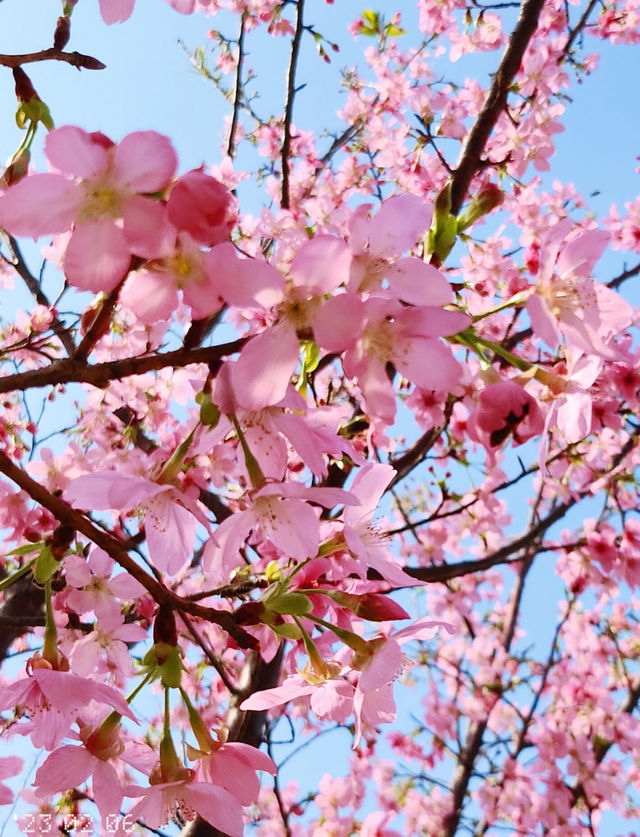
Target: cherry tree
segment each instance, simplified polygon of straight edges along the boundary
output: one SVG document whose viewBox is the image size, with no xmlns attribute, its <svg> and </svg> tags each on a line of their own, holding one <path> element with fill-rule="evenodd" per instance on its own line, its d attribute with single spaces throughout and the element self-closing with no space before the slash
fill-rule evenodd
<svg viewBox="0 0 640 837">
<path fill-rule="evenodd" d="M 632 281 L 640 272 L 640 200 L 632 197 L 602 214 L 551 166 L 575 86 L 597 84 L 598 50 L 640 41 L 640 19 L 635 1 L 406 2 L 345 11 L 327 0 L 170 0 L 176 27 L 192 12 L 202 21 L 203 46 L 184 52 L 213 96 L 226 98 L 228 115 L 218 153 L 203 142 L 203 166 L 183 171 L 174 139 L 144 125 L 112 139 L 105 125 L 86 126 L 80 100 L 75 124 L 56 123 L 56 102 L 40 99 L 33 68 L 63 61 L 85 74 L 110 72 L 99 57 L 70 49 L 74 21 L 96 0 L 65 0 L 50 22 L 53 45 L 0 56 L 3 72 L 13 71 L 20 142 L 0 181 L 0 393 L 0 562 L 0 810 L 15 833 L 397 837 L 401 835 L 602 835 L 640 815 L 639 642 L 640 525 L 636 473 L 640 452 L 640 371 Z M 308 77 L 324 77 L 343 91 L 321 132 L 296 121 Z M 272 51 L 289 56 L 282 95 L 259 96 Z M 98 0 L 103 25 L 132 25 L 136 0 Z M 460 82 L 455 63 L 469 59 L 476 74 Z M 347 45 L 360 59 L 335 74 Z M 30 306 L 11 303 L 26 288 Z M 73 103 L 73 77 L 63 93 Z"/>
</svg>

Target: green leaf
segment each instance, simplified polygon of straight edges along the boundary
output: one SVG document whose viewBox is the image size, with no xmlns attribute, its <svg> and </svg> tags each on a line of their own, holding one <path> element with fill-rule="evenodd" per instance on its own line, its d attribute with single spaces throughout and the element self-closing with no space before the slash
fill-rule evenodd
<svg viewBox="0 0 640 837">
<path fill-rule="evenodd" d="M 312 611 L 312 604 L 308 597 L 301 593 L 294 592 L 275 596 L 264 602 L 265 606 L 277 613 L 283 615 L 304 615 Z"/>
<path fill-rule="evenodd" d="M 278 635 L 287 639 L 296 640 L 300 639 L 302 635 L 300 628 L 296 625 L 291 623 L 284 622 L 278 625 L 270 625 L 271 629 Z"/>
<path fill-rule="evenodd" d="M 51 579 L 51 578 L 57 571 L 61 563 L 54 556 L 49 546 L 43 546 L 39 555 L 36 560 L 34 570 L 34 579 L 39 584 L 43 584 Z"/>
</svg>

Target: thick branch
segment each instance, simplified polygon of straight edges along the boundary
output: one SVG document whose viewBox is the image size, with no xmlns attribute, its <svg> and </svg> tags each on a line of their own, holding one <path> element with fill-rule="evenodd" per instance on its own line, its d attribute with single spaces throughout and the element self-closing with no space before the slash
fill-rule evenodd
<svg viewBox="0 0 640 837">
<path fill-rule="evenodd" d="M 544 0 L 525 0 L 521 7 L 520 15 L 495 75 L 481 111 L 467 137 L 451 181 L 451 189 L 452 200 L 451 211 L 455 216 L 459 213 L 472 180 L 482 164 L 482 158 L 486 145 L 499 117 L 505 108 L 509 90 L 520 66 L 523 55 L 538 25 L 539 16 L 544 5 Z"/>
<path fill-rule="evenodd" d="M 100 388 L 106 387 L 111 381 L 168 367 L 181 368 L 194 364 L 215 362 L 221 358 L 238 352 L 246 342 L 246 337 L 234 341 L 216 346 L 191 349 L 179 349 L 172 352 L 153 354 L 121 359 L 93 365 L 71 358 L 62 359 L 46 367 L 6 376 L 0 379 L 0 393 L 55 385 L 72 382 L 87 383 Z"/>
</svg>

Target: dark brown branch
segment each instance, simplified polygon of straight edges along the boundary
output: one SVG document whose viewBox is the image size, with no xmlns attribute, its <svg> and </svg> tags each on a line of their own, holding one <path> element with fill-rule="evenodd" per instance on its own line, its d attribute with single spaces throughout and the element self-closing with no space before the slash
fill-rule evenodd
<svg viewBox="0 0 640 837">
<path fill-rule="evenodd" d="M 230 612 L 202 606 L 175 594 L 149 574 L 129 556 L 122 542 L 112 534 L 97 527 L 79 511 L 73 508 L 62 499 L 52 494 L 39 483 L 35 481 L 11 461 L 4 453 L 0 452 L 0 472 L 25 491 L 35 501 L 50 511 L 59 522 L 69 526 L 86 537 L 110 555 L 119 565 L 144 586 L 158 604 L 164 604 L 179 612 L 185 612 L 213 623 L 217 624 L 235 640 L 241 648 L 253 648 L 256 644 L 256 640 L 238 626 Z"/>
<path fill-rule="evenodd" d="M 245 54 L 244 51 L 244 44 L 246 21 L 246 15 L 244 12 L 241 17 L 239 34 L 238 39 L 238 56 L 235 79 L 233 108 L 227 148 L 227 153 L 231 158 L 235 157 L 236 149 L 235 137 L 241 103 L 243 96 L 242 71 Z"/>
<path fill-rule="evenodd" d="M 2 257 L 9 264 L 13 267 L 24 282 L 27 288 L 38 304 L 51 310 L 52 304 L 42 290 L 38 281 L 32 274 L 25 261 L 20 248 L 15 238 L 5 233 L 11 259 Z M 71 355 L 75 349 L 73 339 L 69 331 L 57 317 L 52 321 L 52 329 L 66 350 L 67 354 Z"/>
<path fill-rule="evenodd" d="M 76 350 L 73 356 L 74 361 L 84 363 L 87 359 L 98 341 L 108 330 L 124 279 L 102 301 L 82 340 Z"/>
<path fill-rule="evenodd" d="M 55 385 L 72 382 L 87 383 L 100 388 L 106 387 L 111 381 L 151 371 L 157 371 L 166 367 L 181 368 L 194 364 L 215 362 L 226 356 L 239 352 L 247 338 L 240 339 L 216 346 L 191 349 L 180 349 L 170 352 L 145 355 L 90 365 L 72 358 L 62 359 L 46 367 L 6 376 L 0 379 L 0 393 Z"/>
<path fill-rule="evenodd" d="M 590 0 L 584 12 L 576 25 L 570 32 L 568 38 L 561 55 L 558 59 L 558 63 L 560 63 L 568 58 L 574 43 L 577 38 L 582 32 L 588 24 L 588 18 L 595 7 L 600 4 L 600 0 Z"/>
<path fill-rule="evenodd" d="M 304 0 L 297 0 L 296 9 L 296 26 L 291 46 L 291 54 L 287 82 L 287 94 L 285 107 L 283 131 L 283 140 L 281 152 L 282 177 L 281 200 L 282 209 L 289 209 L 290 205 L 289 172 L 289 158 L 291 151 L 291 131 L 293 115 L 293 109 L 296 92 L 296 73 L 301 41 L 304 28 L 303 23 L 303 16 Z"/>
<path fill-rule="evenodd" d="M 441 582 L 472 573 L 483 571 L 497 565 L 521 560 L 523 556 L 517 556 L 521 551 L 530 549 L 532 543 L 540 539 L 552 525 L 562 519 L 569 509 L 579 501 L 573 498 L 559 505 L 546 516 L 535 524 L 523 535 L 481 559 L 450 564 L 419 568 L 403 567 L 404 571 L 412 577 L 425 582 Z"/>
<path fill-rule="evenodd" d="M 32 53 L 11 55 L 4 54 L 0 54 L 0 65 L 14 68 L 26 64 L 50 60 L 62 61 L 79 69 L 102 70 L 107 66 L 97 59 L 93 57 L 76 52 L 64 52 L 52 47 L 51 48 Z"/>
<path fill-rule="evenodd" d="M 466 139 L 451 181 L 451 213 L 457 216 L 462 206 L 473 178 L 483 164 L 482 158 L 486 145 L 499 117 L 506 107 L 508 93 L 521 63 L 525 51 L 537 27 L 544 0 L 527 0 L 522 4 L 519 17 L 499 66 L 493 78 L 492 83 L 482 108 Z"/>
</svg>

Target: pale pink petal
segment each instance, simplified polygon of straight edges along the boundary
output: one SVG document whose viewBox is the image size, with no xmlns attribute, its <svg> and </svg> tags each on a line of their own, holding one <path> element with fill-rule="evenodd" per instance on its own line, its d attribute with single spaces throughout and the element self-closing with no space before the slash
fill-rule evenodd
<svg viewBox="0 0 640 837">
<path fill-rule="evenodd" d="M 100 0 L 100 9 L 102 17 L 105 23 L 109 25 L 118 22 L 123 22 L 129 18 L 133 10 L 135 4 L 135 0 Z"/>
<path fill-rule="evenodd" d="M 556 271 L 560 276 L 575 274 L 582 276 L 590 276 L 595 264 L 603 253 L 610 239 L 610 234 L 603 230 L 591 230 L 583 233 L 577 238 L 564 246 L 557 260 Z"/>
<path fill-rule="evenodd" d="M 456 387 L 462 375 L 462 368 L 458 362 L 453 356 L 448 346 L 438 340 L 430 338 L 399 338 L 395 343 L 392 359 L 398 370 L 407 378 L 422 388 L 427 390 L 450 391 Z"/>
<path fill-rule="evenodd" d="M 237 362 L 233 367 L 231 372 L 234 391 L 238 402 L 247 409 L 259 409 L 276 404 L 284 397 L 292 375 L 299 362 L 299 344 L 295 330 L 283 324 L 270 328 L 253 338 L 245 345 Z"/>
<path fill-rule="evenodd" d="M 169 183 L 177 168 L 177 156 L 170 139 L 153 131 L 140 131 L 127 135 L 113 150 L 113 178 L 120 184 L 127 185 L 135 192 L 151 193 L 163 190 Z"/>
<path fill-rule="evenodd" d="M 333 297 L 328 300 L 313 314 L 312 324 L 315 341 L 324 349 L 331 352 L 342 352 L 352 347 L 360 337 L 366 321 L 365 305 L 359 295 L 352 293 L 345 293 Z"/>
<path fill-rule="evenodd" d="M 173 9 L 182 14 L 188 14 L 192 13 L 195 7 L 195 0 L 166 0 Z"/>
<path fill-rule="evenodd" d="M 343 240 L 331 235 L 319 235 L 303 244 L 297 252 L 291 264 L 290 275 L 295 285 L 306 289 L 310 295 L 318 295 L 332 290 L 342 284 L 346 285 L 349 279 L 352 256 L 351 250 Z"/>
<path fill-rule="evenodd" d="M 78 789 L 91 773 L 97 759 L 82 746 L 65 745 L 50 753 L 48 757 L 36 772 L 34 784 L 37 786 L 35 792 L 38 797 L 44 798 L 60 791 L 65 791 L 71 789 Z"/>
<path fill-rule="evenodd" d="M 151 560 L 158 570 L 173 575 L 177 573 L 191 556 L 194 544 L 197 522 L 193 515 L 166 492 L 155 496 L 145 503 L 145 531 Z"/>
<path fill-rule="evenodd" d="M 179 305 L 179 295 L 173 277 L 167 273 L 141 269 L 129 275 L 122 289 L 119 300 L 136 315 L 142 323 L 149 325 L 159 322 L 169 321 Z"/>
<path fill-rule="evenodd" d="M 310 557 L 316 557 L 319 543 L 319 523 L 318 518 L 312 507 L 303 502 L 296 500 L 266 500 L 266 506 L 260 503 L 259 522 L 265 537 L 269 538 L 276 547 L 292 558 L 301 560 Z"/>
<path fill-rule="evenodd" d="M 53 707 L 64 707 L 65 712 L 72 716 L 92 700 L 105 704 L 113 708 L 121 714 L 136 720 L 126 700 L 114 689 L 104 684 L 77 676 L 70 673 L 41 669 L 37 669 L 32 675 Z"/>
<path fill-rule="evenodd" d="M 413 337 L 434 337 L 451 335 L 466 329 L 471 323 L 470 318 L 461 312 L 445 310 L 439 307 L 423 307 L 405 308 L 396 314 L 396 320 L 399 329 L 404 336 Z"/>
<path fill-rule="evenodd" d="M 276 776 L 278 768 L 271 758 L 265 753 L 257 748 L 242 742 L 228 742 L 220 749 L 225 751 L 230 750 L 236 755 L 240 757 L 255 770 L 261 770 Z"/>
<path fill-rule="evenodd" d="M 384 201 L 381 207 L 371 218 L 368 231 L 370 252 L 380 256 L 400 255 L 416 245 L 430 226 L 432 214 L 432 208 L 416 195 L 405 194 L 392 197 Z"/>
<path fill-rule="evenodd" d="M 454 627 L 449 623 L 439 620 L 434 620 L 428 617 L 423 617 L 414 623 L 399 630 L 392 635 L 392 638 L 401 645 L 408 641 L 415 640 L 424 640 L 431 639 L 439 630 L 444 629 L 450 634 L 455 633 Z"/>
<path fill-rule="evenodd" d="M 11 234 L 17 236 L 29 236 L 35 239 L 46 234 L 62 233 L 69 230 L 84 199 L 83 194 L 79 186 L 60 175 L 49 173 L 41 173 L 25 177 L 6 191 L 0 198 L 0 225 Z"/>
<path fill-rule="evenodd" d="M 123 474 L 113 471 L 98 471 L 76 478 L 70 484 L 63 495 L 68 502 L 77 507 L 103 510 L 114 509 L 122 511 L 134 508 L 144 501 L 163 491 L 171 491 L 171 486 L 161 485 L 145 479 Z"/>
<path fill-rule="evenodd" d="M 240 307 L 253 307 L 257 305 L 268 308 L 278 304 L 283 299 L 284 280 L 281 274 L 272 266 L 262 259 L 256 258 L 240 258 L 234 245 L 229 242 L 224 242 L 212 248 L 205 257 L 205 269 L 210 277 L 212 286 L 222 299 L 230 305 Z"/>
<path fill-rule="evenodd" d="M 231 793 L 243 805 L 248 805 L 256 800 L 259 792 L 260 783 L 255 771 L 242 757 L 234 755 L 232 751 L 226 751 L 222 748 L 203 760 L 203 771 L 206 775 L 207 780 Z"/>
<path fill-rule="evenodd" d="M 99 761 L 93 770 L 92 787 L 94 799 L 103 821 L 110 815 L 119 815 L 121 809 L 123 797 L 123 789 L 117 773 L 112 765 L 104 761 Z M 71 784 L 69 788 L 75 788 Z"/>
<path fill-rule="evenodd" d="M 229 837 L 243 837 L 244 828 L 243 823 L 242 809 L 236 798 L 226 791 L 213 785 L 202 783 L 194 782 L 184 786 L 184 796 L 198 814 L 209 823 Z"/>
<path fill-rule="evenodd" d="M 79 289 L 95 292 L 108 292 L 114 289 L 127 273 L 131 262 L 131 254 L 122 230 L 111 222 L 105 219 L 80 224 L 75 229 L 68 244 L 64 260 L 64 271 L 70 284 Z"/>
<path fill-rule="evenodd" d="M 327 681 L 319 685 L 311 695 L 310 704 L 313 711 L 318 718 L 325 718 L 342 723 L 351 713 L 353 708 L 354 686 L 346 680 L 341 679 Z"/>
<path fill-rule="evenodd" d="M 359 501 L 359 505 L 345 508 L 344 517 L 345 524 L 352 525 L 358 521 L 369 520 L 377 508 L 381 497 L 396 473 L 392 466 L 387 464 L 368 463 L 359 469 L 349 490 Z"/>
<path fill-rule="evenodd" d="M 451 286 L 442 273 L 433 266 L 416 257 L 408 257 L 399 260 L 389 266 L 386 273 L 390 289 L 395 297 L 413 305 L 428 306 L 434 307 L 448 304 L 452 302 L 453 294 Z"/>
<path fill-rule="evenodd" d="M 65 174 L 80 178 L 95 179 L 106 171 L 108 164 L 108 153 L 106 148 L 100 143 L 93 141 L 91 135 L 79 127 L 69 125 L 50 131 L 45 140 L 45 152 L 49 161 L 53 167 Z"/>
<path fill-rule="evenodd" d="M 402 653 L 399 644 L 391 639 L 384 644 L 374 655 L 361 673 L 359 681 L 358 688 L 365 692 L 378 689 L 394 681 L 402 667 Z"/>
<path fill-rule="evenodd" d="M 537 294 L 533 294 L 528 299 L 526 305 L 526 309 L 530 319 L 532 328 L 536 336 L 543 340 L 552 348 L 557 348 L 560 340 L 560 334 L 557 327 L 556 321 L 552 314 L 546 301 Z"/>
<path fill-rule="evenodd" d="M 240 708 L 245 711 L 258 711 L 269 710 L 301 697 L 312 694 L 317 687 L 304 682 L 301 678 L 295 677 L 293 678 L 288 678 L 281 686 L 255 693 L 242 702 Z"/>
<path fill-rule="evenodd" d="M 17 756 L 6 756 L 4 757 L 0 757 L 0 778 L 5 779 L 17 775 L 23 768 L 24 764 L 23 759 Z M 269 770 L 267 771 L 276 773 L 268 767 L 256 767 L 256 769 Z M 259 751 L 261 756 L 266 755 Z M 249 745 L 242 745 L 243 747 L 247 747 Z M 273 764 L 270 759 L 268 760 Z M 249 748 L 253 750 L 254 748 Z"/>
<path fill-rule="evenodd" d="M 176 229 L 169 223 L 166 211 L 166 207 L 162 202 L 134 194 L 126 203 L 123 209 L 123 231 L 131 252 L 145 259 L 154 259 L 170 256 L 174 250 L 176 238 Z"/>
</svg>

